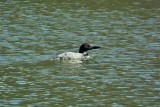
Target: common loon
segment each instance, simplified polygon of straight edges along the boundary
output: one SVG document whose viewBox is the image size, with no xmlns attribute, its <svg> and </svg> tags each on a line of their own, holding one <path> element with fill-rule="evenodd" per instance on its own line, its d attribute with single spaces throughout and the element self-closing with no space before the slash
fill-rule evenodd
<svg viewBox="0 0 160 107">
<path fill-rule="evenodd" d="M 55 59 L 64 60 L 86 60 L 90 58 L 90 57 L 87 52 L 89 50 L 101 48 L 98 46 L 93 46 L 87 43 L 85 43 L 81 45 L 79 49 L 79 53 L 71 52 L 67 52 L 57 55 L 59 56 Z"/>
</svg>

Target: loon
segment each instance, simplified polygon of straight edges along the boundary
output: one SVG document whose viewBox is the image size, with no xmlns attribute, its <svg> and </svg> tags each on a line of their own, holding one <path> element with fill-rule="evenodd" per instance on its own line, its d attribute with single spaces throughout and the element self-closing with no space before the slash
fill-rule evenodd
<svg viewBox="0 0 160 107">
<path fill-rule="evenodd" d="M 55 59 L 64 60 L 86 60 L 92 58 L 88 55 L 87 51 L 89 50 L 101 48 L 98 46 L 93 46 L 87 43 L 85 43 L 81 45 L 79 49 L 79 53 L 77 52 L 78 53 L 72 52 L 67 52 L 57 55 L 59 56 Z"/>
</svg>

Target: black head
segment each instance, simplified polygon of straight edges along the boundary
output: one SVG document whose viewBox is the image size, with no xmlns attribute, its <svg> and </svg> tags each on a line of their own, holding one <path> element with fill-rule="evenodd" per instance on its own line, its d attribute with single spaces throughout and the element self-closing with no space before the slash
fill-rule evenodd
<svg viewBox="0 0 160 107">
<path fill-rule="evenodd" d="M 83 53 L 89 50 L 101 48 L 98 46 L 92 46 L 87 43 L 85 43 L 81 45 L 79 49 L 79 53 Z"/>
</svg>

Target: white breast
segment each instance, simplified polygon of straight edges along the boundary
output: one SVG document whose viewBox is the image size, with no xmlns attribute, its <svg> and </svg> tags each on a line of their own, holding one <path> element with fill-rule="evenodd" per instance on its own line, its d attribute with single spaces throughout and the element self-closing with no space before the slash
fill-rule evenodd
<svg viewBox="0 0 160 107">
<path fill-rule="evenodd" d="M 86 54 L 80 53 L 68 52 L 66 52 L 58 55 L 58 59 L 65 60 L 86 60 L 90 58 L 91 57 Z"/>
</svg>

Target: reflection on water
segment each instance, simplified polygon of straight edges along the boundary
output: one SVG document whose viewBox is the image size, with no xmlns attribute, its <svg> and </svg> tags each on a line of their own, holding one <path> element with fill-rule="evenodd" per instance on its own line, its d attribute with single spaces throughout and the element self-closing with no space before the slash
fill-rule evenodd
<svg viewBox="0 0 160 107">
<path fill-rule="evenodd" d="M 159 80 L 160 62 L 160 41 L 159 30 L 160 28 L 159 1 L 153 0 L 130 1 L 124 0 L 114 0 L 110 1 L 106 0 L 94 1 L 96 0 L 89 1 L 83 0 L 79 1 L 63 0 L 56 0 L 36 1 L 30 0 L 24 1 L 12 0 L 2 1 L 0 3 L 0 57 L 0 71 L 1 75 L 0 80 L 0 85 L 1 101 L 0 106 L 48 106 L 67 106 L 71 107 L 78 106 L 90 106 L 92 107 L 97 106 L 104 107 L 108 106 L 114 107 L 135 106 L 139 107 L 143 106 L 148 107 L 159 107 L 159 98 L 160 84 Z M 91 60 L 80 63 L 72 63 L 55 61 L 49 59 L 55 58 L 57 54 L 68 51 L 78 51 L 78 46 L 85 42 L 87 42 L 99 45 L 103 48 L 99 50 L 93 50 L 88 53 L 93 57 Z"/>
</svg>

